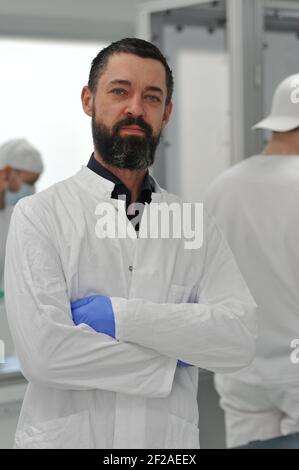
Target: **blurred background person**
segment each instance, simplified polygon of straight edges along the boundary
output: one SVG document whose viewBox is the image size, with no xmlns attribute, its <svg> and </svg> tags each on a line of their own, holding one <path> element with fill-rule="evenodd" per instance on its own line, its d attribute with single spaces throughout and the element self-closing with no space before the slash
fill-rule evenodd
<svg viewBox="0 0 299 470">
<path fill-rule="evenodd" d="M 1 162 L 1 147 L 0 150 L 0 299 L 4 297 L 3 286 L 3 278 L 4 266 L 5 248 L 6 240 L 10 219 L 13 209 L 13 207 L 6 204 L 6 196 L 8 189 L 13 195 L 14 191 L 16 193 L 21 189 L 22 183 L 21 177 L 18 171 L 14 170 L 11 166 L 7 165 L 5 161 Z"/>
<path fill-rule="evenodd" d="M 295 86 L 299 85 L 299 73 L 282 80 L 274 93 L 271 114 L 253 127 L 272 131 L 272 136 L 262 153 L 247 159 L 227 170 L 214 181 L 207 193 L 206 204 L 224 232 L 247 284 L 258 306 L 259 333 L 256 356 L 252 364 L 247 368 L 234 374 L 216 375 L 215 384 L 221 398 L 220 403 L 225 413 L 227 447 L 240 446 L 252 442 L 249 447 L 264 447 L 275 448 L 292 447 L 299 448 L 299 368 L 291 360 L 291 341 L 299 335 L 299 291 L 298 287 L 299 271 L 299 118 L 299 102 L 294 97 Z"/>
<path fill-rule="evenodd" d="M 7 165 L 12 169 L 14 174 L 17 173 L 21 183 L 20 188 L 16 191 L 10 186 L 6 192 L 6 196 L 5 200 L 7 205 L 14 205 L 23 197 L 34 194 L 36 191 L 35 184 L 43 171 L 44 166 L 40 152 L 25 139 L 13 139 L 3 144 L 0 149 L 0 161 Z"/>
<path fill-rule="evenodd" d="M 25 139 L 14 139 L 4 143 L 0 148 L 0 334 L 0 339 L 5 341 L 6 354 L 11 354 L 13 347 L 6 319 L 4 299 L 4 281 L 3 277 L 4 273 L 5 249 L 7 236 L 11 215 L 15 204 L 23 197 L 33 194 L 35 191 L 35 184 L 43 170 L 43 164 L 40 152 Z"/>
</svg>

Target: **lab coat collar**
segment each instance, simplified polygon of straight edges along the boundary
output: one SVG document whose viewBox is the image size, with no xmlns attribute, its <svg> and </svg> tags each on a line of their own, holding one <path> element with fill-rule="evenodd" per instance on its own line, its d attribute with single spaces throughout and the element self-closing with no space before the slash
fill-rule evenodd
<svg viewBox="0 0 299 470">
<path fill-rule="evenodd" d="M 86 166 L 82 165 L 81 169 L 74 175 L 74 178 L 80 186 L 84 186 L 85 190 L 97 197 L 107 199 L 107 198 L 111 199 L 111 194 L 114 188 L 115 184 L 111 181 L 97 174 Z M 158 202 L 164 199 L 164 192 L 156 180 L 152 177 L 155 186 L 154 191 L 156 191 L 152 193 L 152 202 Z"/>
</svg>

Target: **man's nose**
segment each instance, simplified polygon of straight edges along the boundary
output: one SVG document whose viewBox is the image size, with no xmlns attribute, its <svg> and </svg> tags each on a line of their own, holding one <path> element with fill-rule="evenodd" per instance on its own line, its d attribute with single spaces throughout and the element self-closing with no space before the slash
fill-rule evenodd
<svg viewBox="0 0 299 470">
<path fill-rule="evenodd" d="M 137 95 L 132 96 L 127 105 L 126 112 L 128 114 L 134 116 L 143 116 L 144 114 L 144 105 L 142 97 L 136 94 Z"/>
</svg>

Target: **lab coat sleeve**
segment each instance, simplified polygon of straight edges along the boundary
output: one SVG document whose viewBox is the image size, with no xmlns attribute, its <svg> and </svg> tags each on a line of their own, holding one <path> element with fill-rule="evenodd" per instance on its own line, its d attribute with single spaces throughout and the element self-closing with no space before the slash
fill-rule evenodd
<svg viewBox="0 0 299 470">
<path fill-rule="evenodd" d="M 38 212 L 28 204 L 24 205 L 22 200 L 15 208 L 12 218 L 7 243 L 5 277 L 5 290 L 7 314 L 16 350 L 24 376 L 30 381 L 41 386 L 75 390 L 98 389 L 149 397 L 164 397 L 170 393 L 177 362 L 157 351 L 140 345 L 118 341 L 106 335 L 97 333 L 86 325 L 74 326 L 72 319 L 69 298 L 67 294 L 66 284 L 59 256 L 50 236 L 51 230 Z"/>
<path fill-rule="evenodd" d="M 222 234 L 217 227 L 213 218 L 206 215 L 203 248 L 203 266 L 198 287 L 197 303 L 183 303 L 179 304 L 163 303 L 159 304 L 140 299 L 132 299 L 112 298 L 116 322 L 116 337 L 121 340 L 139 344 L 153 349 L 171 357 L 176 358 L 199 367 L 220 373 L 233 372 L 247 365 L 252 361 L 255 350 L 256 328 L 255 314 L 256 306 L 235 262 L 231 251 Z"/>
</svg>

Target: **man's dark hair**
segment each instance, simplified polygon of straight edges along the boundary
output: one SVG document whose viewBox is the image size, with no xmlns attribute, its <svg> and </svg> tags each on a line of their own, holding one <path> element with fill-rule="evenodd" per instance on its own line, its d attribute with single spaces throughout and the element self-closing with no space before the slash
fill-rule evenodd
<svg viewBox="0 0 299 470">
<path fill-rule="evenodd" d="M 174 83 L 173 80 L 172 72 L 168 64 L 166 59 L 158 48 L 153 44 L 147 41 L 137 38 L 125 38 L 112 43 L 108 46 L 100 51 L 97 56 L 93 59 L 90 71 L 88 85 L 92 92 L 95 93 L 97 88 L 97 84 L 106 67 L 110 56 L 117 53 L 124 53 L 133 54 L 143 58 L 151 58 L 160 61 L 164 66 L 166 73 L 166 82 L 167 90 L 166 105 L 170 103 L 172 96 Z"/>
</svg>

